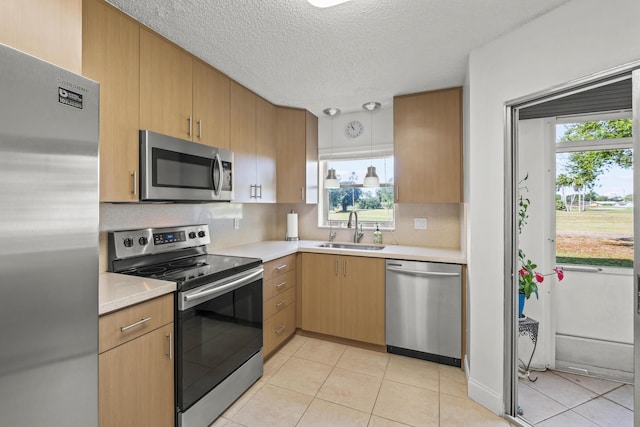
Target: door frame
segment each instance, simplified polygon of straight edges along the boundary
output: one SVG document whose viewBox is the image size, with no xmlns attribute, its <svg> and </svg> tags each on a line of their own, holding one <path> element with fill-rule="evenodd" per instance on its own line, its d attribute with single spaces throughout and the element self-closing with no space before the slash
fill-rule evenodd
<svg viewBox="0 0 640 427">
<path fill-rule="evenodd" d="M 606 71 L 597 73 L 515 99 L 505 102 L 504 109 L 504 188 L 505 192 L 504 203 L 504 362 L 504 386 L 503 401 L 505 416 L 510 422 L 520 426 L 527 426 L 527 422 L 517 416 L 517 386 L 518 382 L 517 343 L 517 303 L 518 239 L 517 226 L 518 164 L 518 122 L 520 109 L 546 102 L 629 78 L 633 78 L 633 108 L 634 150 L 640 147 L 640 61 L 635 61 Z M 635 373 L 640 371 L 640 297 L 638 286 L 640 279 L 640 248 L 634 244 L 634 290 L 637 300 L 634 326 L 634 408 L 640 408 L 640 384 L 635 379 Z M 634 155 L 634 201 L 640 193 L 640 162 Z M 640 236 L 640 209 L 634 210 L 634 235 Z M 640 425 L 640 410 L 634 412 L 635 425 Z"/>
</svg>

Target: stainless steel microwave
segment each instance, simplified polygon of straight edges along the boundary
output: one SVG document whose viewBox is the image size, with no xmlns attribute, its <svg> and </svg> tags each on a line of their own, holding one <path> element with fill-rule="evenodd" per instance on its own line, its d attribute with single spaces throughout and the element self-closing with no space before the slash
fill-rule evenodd
<svg viewBox="0 0 640 427">
<path fill-rule="evenodd" d="M 146 130 L 140 130 L 140 201 L 206 202 L 221 201 L 231 201 L 234 195 L 233 170 L 234 157 L 231 151 L 176 138 Z"/>
</svg>

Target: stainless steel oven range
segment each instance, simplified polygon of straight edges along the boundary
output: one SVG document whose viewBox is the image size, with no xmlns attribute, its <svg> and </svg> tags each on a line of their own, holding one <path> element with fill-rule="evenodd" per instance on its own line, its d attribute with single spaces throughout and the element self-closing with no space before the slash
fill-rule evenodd
<svg viewBox="0 0 640 427">
<path fill-rule="evenodd" d="M 206 427 L 217 417 L 263 374 L 263 362 L 261 351 L 263 340 L 262 285 L 263 267 L 260 259 L 216 255 L 208 254 L 206 245 L 211 243 L 207 224 L 166 228 L 117 231 L 109 233 L 109 271 L 177 282 L 177 293 L 175 311 L 175 359 L 176 423 L 178 427 Z"/>
</svg>

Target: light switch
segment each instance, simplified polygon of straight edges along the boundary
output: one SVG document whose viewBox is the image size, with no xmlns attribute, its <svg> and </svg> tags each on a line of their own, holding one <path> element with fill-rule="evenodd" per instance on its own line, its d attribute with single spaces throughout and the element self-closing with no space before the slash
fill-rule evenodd
<svg viewBox="0 0 640 427">
<path fill-rule="evenodd" d="M 239 230 L 240 222 L 239 223 L 240 219 L 241 218 L 234 218 L 234 226 L 233 224 L 234 230 Z"/>
<path fill-rule="evenodd" d="M 427 228 L 427 219 L 425 218 L 414 218 L 414 229 L 421 230 L 426 230 Z"/>
</svg>

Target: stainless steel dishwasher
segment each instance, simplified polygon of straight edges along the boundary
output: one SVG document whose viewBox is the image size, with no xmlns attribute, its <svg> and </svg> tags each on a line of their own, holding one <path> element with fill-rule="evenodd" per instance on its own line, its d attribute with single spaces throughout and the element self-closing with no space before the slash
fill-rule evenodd
<svg viewBox="0 0 640 427">
<path fill-rule="evenodd" d="M 461 367 L 461 324 L 462 312 L 461 265 L 387 259 L 386 264 L 386 343 L 388 352 Z"/>
</svg>

